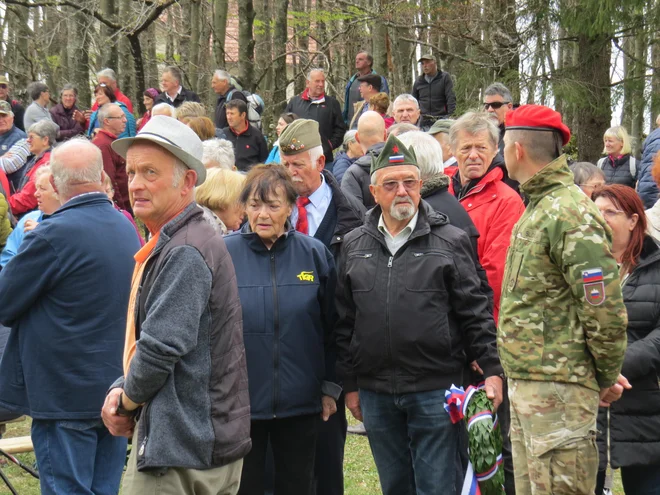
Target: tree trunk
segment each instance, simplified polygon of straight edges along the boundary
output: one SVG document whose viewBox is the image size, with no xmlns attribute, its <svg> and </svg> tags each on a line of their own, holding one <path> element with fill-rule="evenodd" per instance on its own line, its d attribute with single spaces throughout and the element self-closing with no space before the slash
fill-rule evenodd
<svg viewBox="0 0 660 495">
<path fill-rule="evenodd" d="M 213 16 L 213 50 L 216 67 L 221 68 L 225 68 L 225 45 L 226 29 L 228 9 L 228 0 L 213 0 L 213 7 L 214 11 Z"/>
<path fill-rule="evenodd" d="M 634 54 L 635 38 L 631 35 L 624 37 L 623 46 L 624 51 L 623 56 L 623 97 L 621 123 L 627 130 L 631 130 L 632 118 L 634 83 L 631 79 L 633 78 L 634 68 L 635 64 L 630 58 L 629 54 Z"/>
<path fill-rule="evenodd" d="M 653 38 L 651 47 L 653 71 L 652 70 L 651 85 L 650 121 L 650 129 L 652 130 L 659 125 L 656 123 L 656 119 L 660 117 L 660 35 L 657 30 L 651 30 Z M 660 4 L 656 4 L 656 8 L 660 8 Z"/>
<path fill-rule="evenodd" d="M 101 23 L 101 37 L 104 41 L 100 54 L 101 54 L 101 63 L 102 67 L 108 67 L 116 70 L 118 69 L 119 51 L 118 47 L 119 43 L 119 38 L 116 36 L 112 36 L 115 34 L 113 30 Z M 116 20 L 117 6 L 114 0 L 100 0 L 101 11 L 106 19 L 114 22 Z"/>
<path fill-rule="evenodd" d="M 69 26 L 68 32 L 70 33 L 69 44 L 69 66 L 71 67 L 72 83 L 77 87 L 79 94 L 78 98 L 82 108 L 89 108 L 91 105 L 91 94 L 89 80 L 89 53 L 87 49 L 91 41 L 89 34 L 89 21 L 85 14 L 73 8 L 69 8 L 69 16 L 67 22 Z"/>
<path fill-rule="evenodd" d="M 634 79 L 634 93 L 632 113 L 631 136 L 632 152 L 634 156 L 641 158 L 641 146 L 643 141 L 642 137 L 644 122 L 644 111 L 646 106 L 645 89 L 646 82 L 645 77 L 646 70 L 645 63 L 647 59 L 647 42 L 645 29 L 640 27 L 635 37 L 634 45 L 635 49 L 634 56 L 635 56 Z M 638 25 L 643 25 L 643 19 L 640 15 Z"/>
<path fill-rule="evenodd" d="M 274 7 L 274 25 L 273 38 L 274 56 L 273 69 L 274 79 L 272 104 L 273 108 L 272 113 L 273 117 L 277 116 L 284 110 L 286 103 L 287 73 L 287 45 L 286 47 L 287 35 L 288 0 L 275 0 Z"/>
<path fill-rule="evenodd" d="M 141 84 L 136 84 L 135 75 L 135 64 L 131 56 L 132 50 L 131 43 L 124 34 L 119 39 L 119 49 L 120 55 L 118 71 L 118 81 L 119 87 L 124 94 L 129 95 L 134 95 L 132 99 L 137 95 L 141 95 L 144 90 L 144 73 Z M 132 0 L 120 0 L 120 8 L 119 12 L 120 19 L 130 19 L 132 15 L 135 15 L 132 9 Z M 142 100 L 141 96 L 136 100 Z M 142 61 L 142 53 L 140 57 Z"/>
<path fill-rule="evenodd" d="M 253 25 L 255 17 L 255 12 L 252 0 L 240 0 L 238 7 L 239 29 L 239 61 L 238 65 L 239 71 L 239 78 L 243 87 L 252 91 L 254 88 L 254 49 L 255 43 L 253 35 Z"/>
</svg>

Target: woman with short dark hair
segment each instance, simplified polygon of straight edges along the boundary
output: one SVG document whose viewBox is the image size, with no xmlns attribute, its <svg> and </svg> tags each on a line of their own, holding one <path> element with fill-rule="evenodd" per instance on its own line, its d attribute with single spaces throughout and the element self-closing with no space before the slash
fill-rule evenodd
<svg viewBox="0 0 660 495">
<path fill-rule="evenodd" d="M 94 94 L 98 109 L 91 114 L 87 135 L 91 139 L 93 131 L 101 126 L 98 117 L 98 113 L 101 107 L 107 103 L 115 103 L 120 107 L 126 116 L 127 120 L 125 130 L 116 138 L 132 137 L 136 135 L 136 123 L 135 118 L 123 102 L 118 101 L 114 92 L 108 85 L 101 83 L 96 86 L 94 90 Z"/>
<path fill-rule="evenodd" d="M 322 242 L 298 232 L 289 224 L 289 216 L 295 206 L 297 195 L 290 174 L 279 164 L 254 166 L 247 175 L 240 198 L 247 211 L 248 223 L 238 232 L 224 238 L 233 261 L 243 313 L 243 329 L 248 371 L 251 412 L 251 431 L 252 449 L 244 460 L 239 495 L 263 495 L 267 446 L 270 441 L 273 453 L 275 476 L 275 493 L 291 495 L 313 495 L 314 463 L 319 415 L 326 421 L 336 410 L 335 402 L 342 389 L 332 381 L 333 370 L 326 366 L 326 356 L 333 344 L 334 305 L 333 300 L 336 278 L 333 256 Z"/>
<path fill-rule="evenodd" d="M 70 84 L 65 84 L 60 92 L 60 102 L 49 110 L 53 121 L 59 126 L 58 141 L 62 142 L 84 133 L 85 118 L 83 114 L 76 106 L 78 94 L 77 88 Z"/>
<path fill-rule="evenodd" d="M 595 191 L 592 198 L 612 231 L 612 253 L 619 264 L 623 297 L 628 317 L 627 336 L 628 342 L 621 374 L 626 377 L 632 386 L 630 390 L 624 390 L 621 399 L 611 404 L 610 408 L 600 408 L 598 416 L 598 434 L 597 441 L 600 451 L 600 469 L 596 494 L 601 495 L 605 479 L 605 472 L 608 462 L 613 469 L 620 468 L 625 494 L 660 494 L 660 391 L 658 383 L 660 363 L 660 246 L 646 232 L 646 218 L 643 203 L 633 188 L 624 185 L 614 184 L 605 186 Z M 585 284 L 585 291 L 599 291 L 601 283 Z"/>
<path fill-rule="evenodd" d="M 33 82 L 28 86 L 27 90 L 33 102 L 28 107 L 25 112 L 23 120 L 24 127 L 26 131 L 34 124 L 44 119 L 52 120 L 51 115 L 48 109 L 48 104 L 50 100 L 50 94 L 48 86 L 41 82 Z"/>
</svg>

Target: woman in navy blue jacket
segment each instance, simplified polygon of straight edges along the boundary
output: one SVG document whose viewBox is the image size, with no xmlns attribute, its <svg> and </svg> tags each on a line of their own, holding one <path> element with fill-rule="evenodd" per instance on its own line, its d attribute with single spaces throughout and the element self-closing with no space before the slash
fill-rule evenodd
<svg viewBox="0 0 660 495">
<path fill-rule="evenodd" d="M 275 493 L 312 495 L 317 430 L 320 419 L 326 420 L 334 413 L 341 388 L 331 381 L 335 371 L 326 366 L 325 356 L 334 345 L 333 330 L 335 315 L 333 299 L 336 280 L 336 270 L 331 252 L 319 241 L 292 229 L 288 220 L 297 198 L 292 181 L 285 168 L 275 164 L 255 166 L 248 174 L 240 200 L 246 207 L 248 222 L 241 231 L 224 238 L 234 263 L 243 313 L 243 328 L 248 370 L 248 382 L 251 405 L 251 429 L 252 449 L 244 461 L 239 495 L 263 494 L 266 451 L 269 440 L 272 447 L 275 469 Z"/>
</svg>

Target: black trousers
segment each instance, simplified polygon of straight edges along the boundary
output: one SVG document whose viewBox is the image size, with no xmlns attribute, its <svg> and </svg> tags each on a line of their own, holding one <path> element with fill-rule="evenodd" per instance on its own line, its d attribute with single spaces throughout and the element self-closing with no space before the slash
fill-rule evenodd
<svg viewBox="0 0 660 495">
<path fill-rule="evenodd" d="M 343 495 L 344 491 L 343 464 L 347 429 L 347 421 L 344 394 L 343 392 L 337 401 L 337 412 L 329 418 L 327 422 L 320 421 L 320 426 L 316 450 L 315 475 L 315 495 Z"/>
<path fill-rule="evenodd" d="M 269 420 L 256 420 L 251 422 L 251 432 L 252 448 L 244 460 L 239 495 L 263 495 L 265 490 L 265 469 L 267 448 L 270 440 L 273 456 L 275 472 L 274 495 L 313 495 L 314 467 L 318 428 L 321 420 L 319 414 Z"/>
</svg>

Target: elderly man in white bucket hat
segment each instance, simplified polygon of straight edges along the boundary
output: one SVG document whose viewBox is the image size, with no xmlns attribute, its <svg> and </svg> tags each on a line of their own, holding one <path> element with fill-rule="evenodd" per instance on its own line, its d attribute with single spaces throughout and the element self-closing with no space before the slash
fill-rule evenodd
<svg viewBox="0 0 660 495">
<path fill-rule="evenodd" d="M 234 494 L 238 492 L 243 458 L 251 448 L 249 431 L 250 421 L 245 354 L 242 337 L 242 315 L 234 269 L 223 240 L 203 217 L 203 210 L 194 203 L 194 187 L 204 181 L 206 171 L 201 161 L 203 148 L 198 136 L 185 125 L 168 117 L 156 116 L 134 137 L 114 141 L 112 148 L 126 158 L 130 200 L 136 216 L 145 223 L 153 237 L 137 254 L 129 303 L 123 362 L 123 375 L 111 386 L 102 411 L 104 422 L 113 435 L 133 437 L 133 447 L 124 479 L 122 493 L 132 495 L 147 493 L 172 494 L 191 493 Z"/>
</svg>

